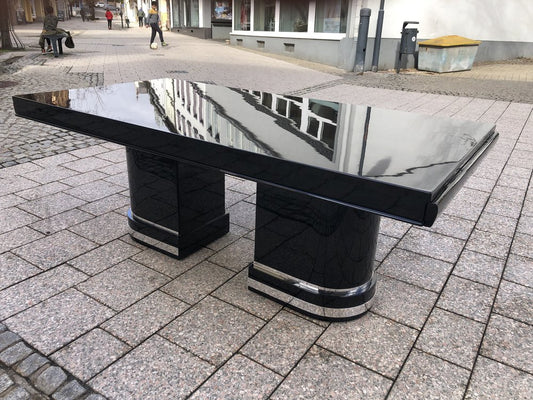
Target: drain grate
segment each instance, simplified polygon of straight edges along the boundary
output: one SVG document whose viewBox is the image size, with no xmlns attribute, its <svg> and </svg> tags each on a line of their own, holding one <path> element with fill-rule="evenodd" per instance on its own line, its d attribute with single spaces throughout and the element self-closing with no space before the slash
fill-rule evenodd
<svg viewBox="0 0 533 400">
<path fill-rule="evenodd" d="M 5 88 L 14 86 L 18 85 L 18 82 L 8 81 L 0 81 L 0 88 Z"/>
</svg>

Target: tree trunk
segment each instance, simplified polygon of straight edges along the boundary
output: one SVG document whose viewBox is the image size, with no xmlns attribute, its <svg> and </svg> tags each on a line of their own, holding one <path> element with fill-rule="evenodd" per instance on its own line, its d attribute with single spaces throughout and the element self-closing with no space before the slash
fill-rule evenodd
<svg viewBox="0 0 533 400">
<path fill-rule="evenodd" d="M 10 18 L 9 5 L 9 0 L 0 0 L 0 26 L 1 46 L 2 50 L 13 49 L 10 32 L 11 22 Z"/>
</svg>

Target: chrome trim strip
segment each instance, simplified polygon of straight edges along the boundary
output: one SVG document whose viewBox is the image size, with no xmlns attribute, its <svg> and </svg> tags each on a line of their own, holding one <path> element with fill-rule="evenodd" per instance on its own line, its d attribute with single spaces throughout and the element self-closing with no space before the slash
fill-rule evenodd
<svg viewBox="0 0 533 400">
<path fill-rule="evenodd" d="M 157 248 L 161 250 L 176 256 L 179 257 L 179 250 L 178 248 L 163 242 L 141 233 L 134 230 L 130 230 L 130 236 L 131 236 L 141 242 Z"/>
<path fill-rule="evenodd" d="M 341 319 L 350 318 L 362 314 L 370 309 L 373 303 L 373 298 L 368 301 L 367 302 L 357 306 L 348 308 L 336 308 L 322 307 L 302 300 L 257 281 L 255 279 L 248 277 L 248 287 L 252 288 L 258 291 L 281 301 L 282 302 L 316 316 L 324 318 L 334 318 Z"/>
<path fill-rule="evenodd" d="M 324 287 L 303 281 L 299 279 L 260 263 L 254 260 L 253 264 L 253 268 L 261 272 L 271 276 L 279 280 L 285 284 L 290 285 L 309 292 L 320 295 L 331 295 L 341 297 L 349 297 L 362 294 L 368 291 L 376 282 L 377 278 L 375 274 L 373 274 L 371 279 L 362 285 L 356 287 L 339 289 L 329 288 Z"/>
<path fill-rule="evenodd" d="M 145 219 L 134 214 L 130 208 L 127 213 L 128 218 L 138 221 L 144 224 L 158 229 L 177 236 L 180 234 L 176 231 L 172 230 L 168 228 Z"/>
</svg>

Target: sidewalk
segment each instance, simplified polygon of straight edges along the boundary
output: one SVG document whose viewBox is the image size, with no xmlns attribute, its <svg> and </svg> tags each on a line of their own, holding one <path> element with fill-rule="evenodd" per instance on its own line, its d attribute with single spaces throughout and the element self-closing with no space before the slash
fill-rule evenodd
<svg viewBox="0 0 533 400">
<path fill-rule="evenodd" d="M 65 57 L 41 56 L 37 47 L 1 56 L 0 61 L 11 60 L 0 73 L 0 293 L 0 399 L 19 398 L 94 399 L 237 399 L 260 398 L 283 399 L 533 399 L 533 182 L 533 101 L 527 100 L 531 69 L 514 80 L 488 79 L 473 72 L 445 76 L 410 72 L 355 75 L 329 67 L 260 54 L 220 43 L 164 32 L 169 48 L 148 49 L 149 32 L 142 28 L 107 30 L 105 21 L 87 22 L 72 20 L 63 25 L 74 34 L 75 49 L 65 49 Z M 228 176 L 226 180 L 226 204 L 231 220 L 231 233 L 184 260 L 176 261 L 130 240 L 125 219 L 129 198 L 124 148 L 13 116 L 11 95 L 154 78 L 170 77 L 438 115 L 496 123 L 500 136 L 497 144 L 432 228 L 422 228 L 382 218 L 376 260 L 378 287 L 373 309 L 358 320 L 344 323 L 326 323 L 303 316 L 246 290 L 246 267 L 253 257 L 255 183 Z M 15 31 L 26 44 L 36 43 L 40 27 L 26 25 Z M 493 76 L 508 77 L 511 72 L 500 68 Z"/>
</svg>

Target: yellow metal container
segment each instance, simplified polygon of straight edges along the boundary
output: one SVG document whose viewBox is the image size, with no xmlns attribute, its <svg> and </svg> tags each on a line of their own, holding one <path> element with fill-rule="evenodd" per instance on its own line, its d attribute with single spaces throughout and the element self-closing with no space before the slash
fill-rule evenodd
<svg viewBox="0 0 533 400">
<path fill-rule="evenodd" d="M 477 53 L 478 47 L 481 41 L 470 39 L 455 35 L 450 35 L 419 42 L 418 65 L 418 69 L 422 70 L 442 73 L 443 72 L 450 72 L 468 70 L 472 69 L 473 62 Z"/>
</svg>

